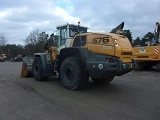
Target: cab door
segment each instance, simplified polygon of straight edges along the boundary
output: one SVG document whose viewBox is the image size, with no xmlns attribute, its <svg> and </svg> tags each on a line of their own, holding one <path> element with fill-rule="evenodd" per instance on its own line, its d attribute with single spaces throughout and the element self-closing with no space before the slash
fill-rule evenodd
<svg viewBox="0 0 160 120">
<path fill-rule="evenodd" d="M 58 49 L 57 49 L 59 53 L 60 51 L 60 50 L 66 47 L 67 31 L 67 26 L 66 26 L 59 28 L 58 33 Z"/>
</svg>

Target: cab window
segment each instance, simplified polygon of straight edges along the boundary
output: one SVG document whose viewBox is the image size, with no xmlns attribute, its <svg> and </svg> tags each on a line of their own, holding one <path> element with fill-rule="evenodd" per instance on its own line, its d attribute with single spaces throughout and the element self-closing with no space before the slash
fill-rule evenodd
<svg viewBox="0 0 160 120">
<path fill-rule="evenodd" d="M 64 45 L 66 42 L 67 34 L 66 36 L 67 32 L 66 34 L 67 30 L 65 26 L 64 28 L 61 28 L 60 33 L 60 46 Z"/>
<path fill-rule="evenodd" d="M 83 27 L 74 26 L 70 26 L 69 33 L 70 38 L 71 37 L 75 37 L 73 36 L 79 33 L 86 33 L 87 32 L 87 28 Z"/>
</svg>

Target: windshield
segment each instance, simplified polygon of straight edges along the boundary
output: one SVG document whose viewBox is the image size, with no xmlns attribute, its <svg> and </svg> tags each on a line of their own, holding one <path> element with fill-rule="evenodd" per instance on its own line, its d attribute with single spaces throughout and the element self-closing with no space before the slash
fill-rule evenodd
<svg viewBox="0 0 160 120">
<path fill-rule="evenodd" d="M 69 36 L 71 37 L 75 37 L 73 36 L 79 33 L 86 33 L 87 32 L 87 28 L 83 27 L 73 26 L 71 26 L 69 30 Z"/>
</svg>

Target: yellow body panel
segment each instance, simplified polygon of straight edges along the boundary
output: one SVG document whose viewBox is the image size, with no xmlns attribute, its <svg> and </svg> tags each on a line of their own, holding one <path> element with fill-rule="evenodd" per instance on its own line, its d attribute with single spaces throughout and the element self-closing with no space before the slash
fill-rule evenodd
<svg viewBox="0 0 160 120">
<path fill-rule="evenodd" d="M 120 57 L 123 62 L 131 62 L 132 60 L 132 47 L 130 42 L 128 38 L 124 36 L 115 34 L 111 34 L 114 39 L 114 42 L 116 47 L 114 48 L 116 48 L 115 51 L 116 49 L 115 56 L 116 56 Z"/>
<path fill-rule="evenodd" d="M 53 62 L 56 58 L 58 53 L 57 52 L 57 47 L 51 47 L 52 51 L 52 56 Z"/>
<path fill-rule="evenodd" d="M 88 50 L 92 51 L 93 53 L 104 54 L 110 55 L 114 56 L 115 52 L 115 49 L 114 42 L 111 36 L 103 34 L 90 34 L 92 35 L 87 35 L 87 44 L 88 42 L 87 46 Z"/>
<path fill-rule="evenodd" d="M 142 47 L 134 47 L 133 50 L 133 58 L 137 61 L 155 61 L 159 60 L 160 62 L 160 53 L 159 49 L 160 51 L 160 46 L 146 46 Z"/>
<path fill-rule="evenodd" d="M 83 47 L 89 50 L 94 53 L 106 55 L 109 55 L 119 57 L 122 61 L 123 62 L 132 62 L 132 47 L 128 38 L 122 35 L 111 33 L 84 33 L 86 34 L 81 34 L 81 36 L 86 36 L 86 45 Z M 74 40 L 74 39 L 73 38 L 71 45 L 72 47 Z"/>
<path fill-rule="evenodd" d="M 57 47 L 55 46 L 50 47 L 50 50 L 45 51 L 45 53 L 50 53 L 51 50 L 51 53 L 53 61 L 56 59 L 58 52 L 57 51 Z"/>
</svg>

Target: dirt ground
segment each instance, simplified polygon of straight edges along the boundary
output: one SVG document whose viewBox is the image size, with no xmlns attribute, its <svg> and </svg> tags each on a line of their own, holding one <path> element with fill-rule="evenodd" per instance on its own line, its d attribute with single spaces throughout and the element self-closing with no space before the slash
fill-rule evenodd
<svg viewBox="0 0 160 120">
<path fill-rule="evenodd" d="M 22 62 L 4 62 L 0 62 L 0 120 L 160 120 L 160 74 L 154 70 L 146 71 L 139 71 L 141 72 L 134 71 L 122 76 L 117 76 L 110 84 L 96 85 L 90 80 L 87 88 L 77 91 L 71 91 L 64 88 L 63 87 L 59 79 L 52 77 L 46 81 L 40 82 L 33 79 L 35 78 L 24 78 L 20 77 L 21 68 Z"/>
</svg>

